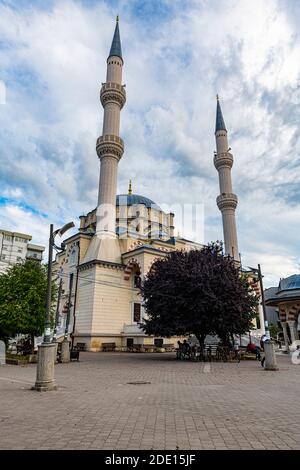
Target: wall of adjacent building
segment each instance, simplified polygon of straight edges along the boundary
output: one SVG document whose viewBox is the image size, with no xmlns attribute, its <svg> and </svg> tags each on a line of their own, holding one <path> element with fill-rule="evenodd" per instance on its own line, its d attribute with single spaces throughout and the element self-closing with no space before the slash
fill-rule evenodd
<svg viewBox="0 0 300 470">
<path fill-rule="evenodd" d="M 36 245 L 29 243 L 32 237 L 29 235 L 16 232 L 12 232 L 4 230 L 0 230 L 0 274 L 5 272 L 9 267 L 21 262 L 25 261 L 27 259 L 33 259 L 38 261 L 42 261 L 43 256 L 44 246 Z"/>
</svg>

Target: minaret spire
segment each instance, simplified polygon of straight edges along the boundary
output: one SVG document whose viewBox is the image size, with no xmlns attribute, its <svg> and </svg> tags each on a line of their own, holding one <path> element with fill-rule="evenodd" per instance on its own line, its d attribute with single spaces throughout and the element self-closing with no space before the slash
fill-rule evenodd
<svg viewBox="0 0 300 470">
<path fill-rule="evenodd" d="M 120 36 L 119 27 L 119 15 L 117 15 L 116 20 L 116 24 L 113 38 L 109 55 L 108 59 L 113 56 L 121 58 L 123 61 L 122 56 L 122 52 Z"/>
<path fill-rule="evenodd" d="M 217 104 L 216 119 L 216 123 L 215 132 L 222 130 L 226 131 L 226 128 L 222 112 L 219 100 L 219 95 L 217 94 L 216 96 L 217 100 Z"/>
<path fill-rule="evenodd" d="M 220 104 L 218 94 L 217 96 L 216 123 L 215 134 L 217 149 L 214 158 L 214 163 L 219 175 L 220 194 L 217 198 L 217 205 L 222 214 L 223 228 L 225 247 L 225 253 L 230 256 L 236 261 L 239 262 L 239 255 L 235 214 L 235 210 L 238 203 L 238 197 L 233 193 L 231 177 L 231 169 L 233 165 L 233 155 L 229 151 L 230 149 L 228 145 L 227 132 Z"/>
</svg>

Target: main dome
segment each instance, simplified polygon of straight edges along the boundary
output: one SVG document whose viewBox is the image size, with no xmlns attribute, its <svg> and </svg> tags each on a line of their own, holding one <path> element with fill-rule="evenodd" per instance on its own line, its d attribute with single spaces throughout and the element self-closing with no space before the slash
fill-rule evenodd
<svg viewBox="0 0 300 470">
<path fill-rule="evenodd" d="M 278 291 L 283 291 L 287 290 L 300 289 L 300 276 L 299 274 L 295 274 L 295 275 L 290 276 L 280 281 Z"/>
<path fill-rule="evenodd" d="M 148 198 L 140 195 L 134 194 L 121 194 L 116 196 L 116 206 L 125 206 L 123 205 L 130 206 L 137 205 L 141 204 L 146 206 L 148 208 L 152 208 L 160 211 L 161 210 L 157 204 L 155 202 Z"/>
</svg>

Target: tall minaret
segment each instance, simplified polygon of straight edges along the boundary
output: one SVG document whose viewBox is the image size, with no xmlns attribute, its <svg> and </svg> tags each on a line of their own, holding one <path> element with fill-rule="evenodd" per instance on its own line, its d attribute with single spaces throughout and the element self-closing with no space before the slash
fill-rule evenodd
<svg viewBox="0 0 300 470">
<path fill-rule="evenodd" d="M 100 160 L 100 172 L 96 229 L 96 233 L 90 245 L 86 256 L 86 260 L 90 260 L 95 259 L 114 262 L 120 262 L 120 252 L 119 243 L 116 233 L 116 201 L 118 164 L 124 152 L 124 145 L 123 140 L 119 137 L 120 119 L 120 112 L 126 101 L 126 95 L 125 88 L 122 84 L 122 72 L 123 62 L 119 29 L 119 17 L 117 17 L 113 40 L 107 62 L 107 69 L 106 82 L 102 84 L 100 95 L 101 102 L 104 109 L 103 128 L 102 135 L 98 138 L 96 146 L 97 154 Z"/>
<path fill-rule="evenodd" d="M 230 255 L 235 261 L 239 262 L 240 260 L 237 237 L 237 233 L 235 215 L 235 210 L 237 206 L 238 200 L 237 196 L 233 193 L 231 177 L 231 169 L 233 165 L 233 157 L 229 150 L 231 150 L 228 146 L 227 132 L 220 105 L 218 95 L 217 98 L 216 125 L 215 133 L 217 150 L 214 157 L 214 164 L 219 174 L 219 178 L 220 194 L 217 198 L 217 205 L 222 214 L 223 228 L 225 247 L 225 254 Z"/>
<path fill-rule="evenodd" d="M 120 112 L 124 105 L 126 100 L 125 88 L 122 84 L 122 72 L 123 62 L 119 29 L 119 18 L 117 17 L 114 35 L 107 63 L 107 70 L 106 83 L 103 84 L 100 93 L 100 99 L 104 110 L 103 129 L 102 136 L 98 138 L 96 148 L 98 156 L 100 160 L 100 175 L 98 199 L 98 205 L 99 209 L 98 214 L 96 232 L 98 236 L 105 236 L 116 237 L 116 232 L 115 228 L 116 220 L 116 206 L 117 176 L 118 164 L 124 152 L 124 145 L 123 140 L 119 137 L 120 119 Z"/>
</svg>

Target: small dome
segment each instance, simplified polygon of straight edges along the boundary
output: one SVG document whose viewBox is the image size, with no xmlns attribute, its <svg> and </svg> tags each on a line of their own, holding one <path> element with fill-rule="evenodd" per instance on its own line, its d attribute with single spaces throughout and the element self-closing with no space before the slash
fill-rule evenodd
<svg viewBox="0 0 300 470">
<path fill-rule="evenodd" d="M 117 195 L 116 200 L 116 205 L 119 206 L 125 206 L 123 205 L 130 206 L 137 205 L 141 204 L 146 206 L 147 208 L 151 208 L 155 209 L 159 211 L 161 210 L 157 204 L 155 202 L 148 198 L 140 195 L 134 194 L 120 194 L 122 195 Z"/>
<path fill-rule="evenodd" d="M 296 289 L 300 289 L 300 274 L 296 274 L 294 275 L 293 275 L 281 280 L 279 284 L 278 291 L 291 290 Z"/>
</svg>

